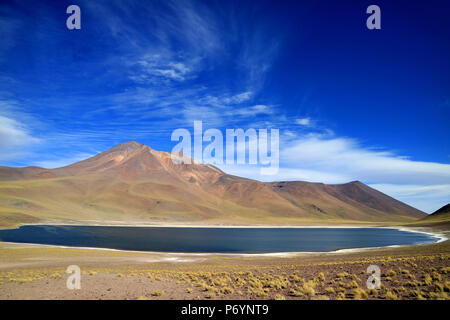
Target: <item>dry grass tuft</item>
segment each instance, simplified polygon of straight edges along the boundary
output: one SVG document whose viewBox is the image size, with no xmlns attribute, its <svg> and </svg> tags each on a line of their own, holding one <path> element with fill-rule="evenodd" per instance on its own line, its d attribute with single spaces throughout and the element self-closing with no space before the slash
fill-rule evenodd
<svg viewBox="0 0 450 320">
<path fill-rule="evenodd" d="M 275 293 L 274 300 L 286 300 L 285 296 L 281 294 L 276 294 Z"/>
<path fill-rule="evenodd" d="M 164 291 L 160 290 L 155 290 L 152 295 L 155 296 L 162 296 L 164 293 Z"/>
<path fill-rule="evenodd" d="M 364 300 L 368 299 L 368 295 L 366 291 L 364 289 L 358 288 L 353 290 L 353 299 L 356 300 Z"/>
</svg>

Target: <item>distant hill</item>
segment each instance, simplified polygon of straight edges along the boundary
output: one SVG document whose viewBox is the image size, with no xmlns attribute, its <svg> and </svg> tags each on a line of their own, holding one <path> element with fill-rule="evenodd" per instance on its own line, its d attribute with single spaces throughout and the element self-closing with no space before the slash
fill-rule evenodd
<svg viewBox="0 0 450 320">
<path fill-rule="evenodd" d="M 195 163 L 178 165 L 172 163 L 170 153 L 156 151 L 147 146 L 132 141 L 124 143 L 90 158 L 62 168 L 48 169 L 33 167 L 20 168 L 0 167 L 0 225 L 6 226 L 40 221 L 51 222 L 148 223 L 257 224 L 284 224 L 350 222 L 399 222 L 410 221 L 427 216 L 422 212 L 357 181 L 336 185 L 298 181 L 265 183 L 227 174 L 214 166 Z"/>
<path fill-rule="evenodd" d="M 437 210 L 428 217 L 425 218 L 436 217 L 448 216 L 450 213 L 450 204 L 448 204 Z"/>
<path fill-rule="evenodd" d="M 433 213 L 421 219 L 414 222 L 413 221 L 414 224 L 427 225 L 446 226 L 450 226 L 450 204 L 447 204 Z"/>
</svg>

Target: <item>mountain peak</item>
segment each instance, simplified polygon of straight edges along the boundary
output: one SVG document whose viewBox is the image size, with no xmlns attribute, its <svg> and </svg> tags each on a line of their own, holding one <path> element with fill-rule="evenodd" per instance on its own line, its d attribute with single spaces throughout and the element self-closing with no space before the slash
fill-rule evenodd
<svg viewBox="0 0 450 320">
<path fill-rule="evenodd" d="M 358 180 L 353 180 L 355 181 L 348 182 L 348 184 L 355 185 L 365 185 L 365 184 Z"/>
<path fill-rule="evenodd" d="M 134 153 L 136 151 L 147 149 L 152 150 L 151 148 L 143 144 L 139 143 L 135 141 L 127 141 L 115 146 L 105 152 L 115 152 L 119 151 L 120 152 L 124 152 L 128 154 L 130 153 Z"/>
<path fill-rule="evenodd" d="M 135 141 L 128 141 L 123 143 L 122 143 L 114 147 L 114 148 L 123 149 L 123 148 L 132 149 L 134 150 L 139 149 L 143 147 L 145 147 L 146 146 Z"/>
</svg>

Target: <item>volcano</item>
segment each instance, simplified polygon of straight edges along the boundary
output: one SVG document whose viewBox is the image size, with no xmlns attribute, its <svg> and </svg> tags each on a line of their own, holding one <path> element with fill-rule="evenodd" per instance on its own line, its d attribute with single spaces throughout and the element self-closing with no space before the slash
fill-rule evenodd
<svg viewBox="0 0 450 320">
<path fill-rule="evenodd" d="M 32 222 L 59 223 L 132 223 L 241 224 L 274 224 L 357 223 L 406 222 L 425 217 L 425 213 L 369 187 L 358 181 L 333 185 L 300 181 L 262 182 L 227 174 L 213 165 L 196 163 L 186 164 L 173 164 L 170 152 L 161 152 L 136 142 L 131 141 L 116 146 L 95 156 L 68 166 L 54 169 L 35 167 L 16 168 L 0 166 L 0 225 L 9 226 Z"/>
</svg>

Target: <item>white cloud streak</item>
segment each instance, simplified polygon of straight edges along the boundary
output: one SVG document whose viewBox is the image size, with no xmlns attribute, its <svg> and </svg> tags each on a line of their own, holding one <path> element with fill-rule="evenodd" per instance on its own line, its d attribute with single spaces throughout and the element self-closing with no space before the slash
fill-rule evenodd
<svg viewBox="0 0 450 320">
<path fill-rule="evenodd" d="M 31 135 L 28 128 L 24 124 L 17 121 L 11 118 L 6 117 L 0 115 L 0 147 L 3 148 L 21 147 L 24 146 L 39 142 L 39 140 Z"/>
<path fill-rule="evenodd" d="M 308 116 L 307 118 L 300 118 L 295 120 L 295 123 L 302 126 L 308 126 L 312 125 L 312 121 L 311 120 Z"/>
<path fill-rule="evenodd" d="M 392 152 L 375 150 L 361 146 L 355 139 L 332 137 L 326 134 L 308 134 L 303 137 L 288 141 L 282 141 L 280 153 L 280 168 L 277 174 L 273 176 L 264 176 L 259 173 L 260 165 L 222 165 L 221 169 L 229 173 L 263 181 L 299 180 L 334 184 L 360 180 L 379 190 L 426 212 L 430 213 L 450 202 L 450 164 L 432 162 L 416 161 L 397 155 Z"/>
<path fill-rule="evenodd" d="M 78 153 L 74 155 L 69 157 L 55 158 L 44 160 L 34 162 L 33 165 L 44 168 L 50 169 L 57 168 L 69 165 L 79 161 L 81 161 L 91 157 L 95 155 L 96 154 L 82 153 Z"/>
<path fill-rule="evenodd" d="M 415 161 L 399 156 L 387 151 L 377 151 L 359 146 L 355 140 L 347 138 L 335 138 L 329 139 L 312 136 L 307 138 L 297 140 L 283 150 L 281 157 L 287 167 L 299 167 L 322 172 L 338 172 L 347 177 L 347 181 L 356 180 L 361 180 L 373 183 L 412 184 L 429 185 L 446 183 L 450 181 L 450 165 L 431 162 Z"/>
</svg>

